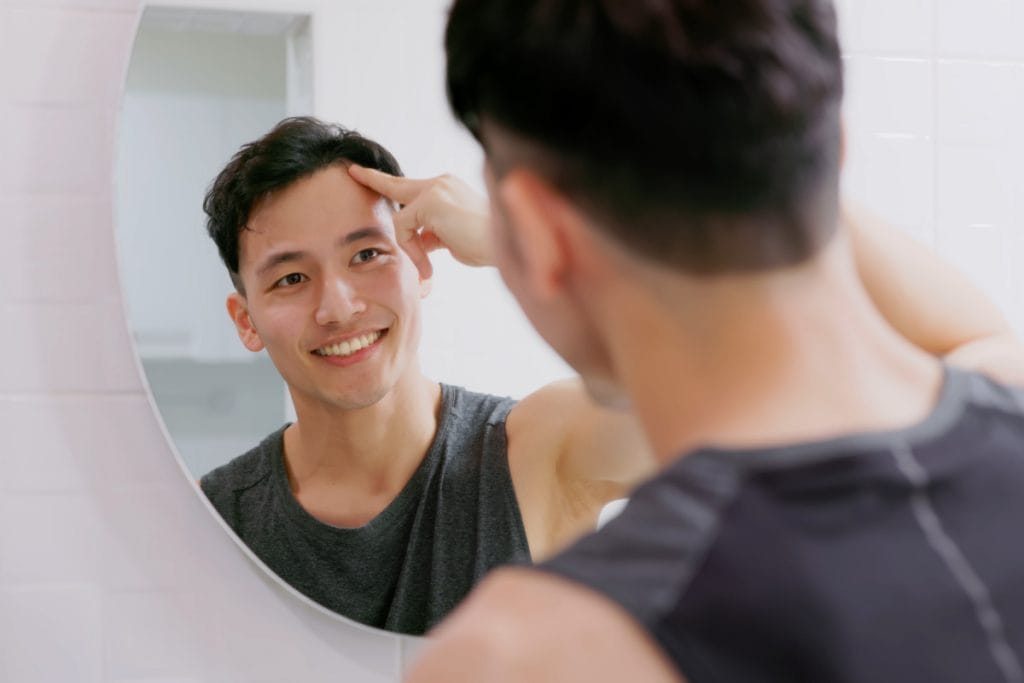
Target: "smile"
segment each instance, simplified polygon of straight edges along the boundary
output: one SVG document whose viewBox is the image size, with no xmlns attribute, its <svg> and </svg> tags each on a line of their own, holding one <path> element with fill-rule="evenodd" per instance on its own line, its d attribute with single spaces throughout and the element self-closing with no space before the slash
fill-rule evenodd
<svg viewBox="0 0 1024 683">
<path fill-rule="evenodd" d="M 386 330 L 380 330 L 369 333 L 332 345 L 319 348 L 314 351 L 314 353 L 321 356 L 344 357 L 352 355 L 374 344 L 383 334 Z"/>
</svg>

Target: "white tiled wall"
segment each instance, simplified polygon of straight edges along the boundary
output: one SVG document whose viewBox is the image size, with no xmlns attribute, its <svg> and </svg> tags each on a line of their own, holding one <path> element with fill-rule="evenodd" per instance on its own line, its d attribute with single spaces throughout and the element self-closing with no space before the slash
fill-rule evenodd
<svg viewBox="0 0 1024 683">
<path fill-rule="evenodd" d="M 137 0 L 0 0 L 0 233 L 4 244 L 0 286 L 0 681 L 140 681 L 393 681 L 416 644 L 371 632 L 322 613 L 299 600 L 261 573 L 233 546 L 175 462 L 148 403 L 130 348 L 115 277 L 110 178 L 117 99 L 136 19 Z M 904 229 L 932 243 L 971 272 L 1021 330 L 1024 320 L 1021 213 L 1021 115 L 1024 104 L 1024 5 L 1017 0 L 841 0 L 849 75 L 847 191 Z M 391 141 L 414 175 L 448 168 L 473 176 L 475 152 L 444 116 L 439 43 L 443 15 L 411 0 L 304 2 L 182 0 L 181 4 L 243 8 L 265 6 L 318 11 L 317 51 L 340 68 L 317 74 L 317 112 Z M 431 77 L 409 68 L 422 52 Z"/>
<path fill-rule="evenodd" d="M 226 536 L 175 461 L 152 411 L 132 355 L 117 286 L 111 202 L 112 153 L 118 98 L 139 8 L 136 1 L 0 1 L 0 227 L 5 265 L 0 269 L 0 633 L 0 682 L 280 681 L 395 681 L 405 647 L 400 640 L 320 613 L 264 576 Z"/>
<path fill-rule="evenodd" d="M 845 187 L 847 194 L 880 213 L 894 224 L 935 247 L 950 260 L 965 270 L 998 304 L 1018 332 L 1024 332 L 1024 270 L 1019 266 L 1024 255 L 1024 205 L 1018 197 L 1024 186 L 1024 167 L 1019 162 L 1024 144 L 1024 4 L 1018 0 L 838 0 L 846 56 L 848 97 L 845 111 L 848 141 Z"/>
</svg>

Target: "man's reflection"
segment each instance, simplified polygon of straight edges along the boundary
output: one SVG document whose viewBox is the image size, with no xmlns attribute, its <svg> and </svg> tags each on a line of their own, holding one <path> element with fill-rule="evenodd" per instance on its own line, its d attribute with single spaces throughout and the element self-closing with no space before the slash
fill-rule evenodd
<svg viewBox="0 0 1024 683">
<path fill-rule="evenodd" d="M 646 473 L 645 448 L 630 417 L 593 406 L 579 382 L 552 383 L 519 402 L 440 383 L 423 375 L 417 358 L 422 300 L 431 288 L 427 249 L 445 247 L 464 263 L 491 265 L 485 207 L 473 211 L 474 196 L 454 180 L 403 181 L 405 211 L 354 179 L 348 168 L 354 165 L 400 177 L 401 171 L 392 155 L 376 143 L 350 131 L 307 118 L 286 119 L 263 138 L 242 148 L 215 180 L 205 200 L 208 227 L 236 287 L 226 305 L 243 344 L 254 353 L 265 349 L 288 386 L 298 419 L 267 436 L 258 446 L 201 478 L 202 489 L 234 531 L 275 572 L 311 599 L 360 622 L 404 633 L 421 634 L 442 618 L 494 566 L 543 558 L 593 526 L 601 507 Z"/>
</svg>

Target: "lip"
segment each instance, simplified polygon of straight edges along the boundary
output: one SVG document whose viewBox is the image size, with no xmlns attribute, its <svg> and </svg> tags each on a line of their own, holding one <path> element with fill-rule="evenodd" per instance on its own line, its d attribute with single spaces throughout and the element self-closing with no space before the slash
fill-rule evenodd
<svg viewBox="0 0 1024 683">
<path fill-rule="evenodd" d="M 322 356 L 315 351 L 310 352 L 314 358 L 335 367 L 348 367 L 364 361 L 374 354 L 388 335 L 390 328 L 383 328 L 378 330 L 363 331 L 350 335 L 326 342 L 316 348 L 333 345 L 374 332 L 382 332 L 377 340 L 370 345 L 348 356 Z"/>
</svg>

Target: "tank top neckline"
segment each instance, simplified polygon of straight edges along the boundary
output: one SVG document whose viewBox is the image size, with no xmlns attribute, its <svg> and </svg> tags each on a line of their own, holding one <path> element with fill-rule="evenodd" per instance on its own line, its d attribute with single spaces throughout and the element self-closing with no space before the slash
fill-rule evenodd
<svg viewBox="0 0 1024 683">
<path fill-rule="evenodd" d="M 380 513 L 363 525 L 356 527 L 341 527 L 322 521 L 311 514 L 301 505 L 291 491 L 285 467 L 283 433 L 291 423 L 282 426 L 264 445 L 265 456 L 270 459 L 270 474 L 275 495 L 281 502 L 283 510 L 290 520 L 307 532 L 348 538 L 379 534 L 403 519 L 410 509 L 418 503 L 427 476 L 439 460 L 445 445 L 452 417 L 456 395 L 456 388 L 440 382 L 441 397 L 437 428 L 433 439 L 423 459 L 398 494 Z"/>
</svg>

